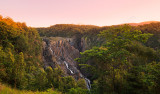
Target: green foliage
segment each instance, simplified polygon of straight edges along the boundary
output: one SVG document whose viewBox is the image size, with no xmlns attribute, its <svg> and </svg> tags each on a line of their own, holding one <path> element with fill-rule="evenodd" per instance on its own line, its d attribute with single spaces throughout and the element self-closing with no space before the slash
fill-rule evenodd
<svg viewBox="0 0 160 94">
<path fill-rule="evenodd" d="M 130 26 L 124 25 L 125 26 L 117 27 L 111 27 L 110 29 L 102 31 L 102 32 L 98 35 L 106 38 L 106 44 L 100 47 L 95 47 L 82 53 L 81 54 L 81 58 L 76 59 L 76 60 L 84 65 L 84 63 L 89 62 L 87 63 L 91 65 L 90 66 L 94 67 L 95 74 L 93 74 L 93 76 L 98 74 L 97 78 L 91 79 L 95 80 L 93 84 L 93 91 L 97 92 L 98 94 L 109 93 L 121 94 L 126 93 L 134 93 L 130 91 L 134 91 L 135 87 L 132 87 L 132 85 L 127 83 L 132 83 L 132 80 L 127 79 L 135 74 L 132 74 L 129 76 L 128 75 L 134 67 L 145 65 L 150 63 L 150 62 L 159 60 L 159 55 L 154 49 L 147 47 L 144 46 L 144 44 L 152 35 L 153 34 L 145 33 L 140 32 L 142 31 L 136 30 L 132 30 Z M 146 80 L 145 76 L 143 77 L 138 73 L 135 73 L 136 76 L 138 74 L 140 75 L 134 77 L 134 79 L 138 79 L 133 83 L 137 84 L 137 88 L 141 87 L 141 90 L 134 92 L 141 93 L 146 93 L 142 91 L 146 88 L 146 91 L 151 92 L 153 88 L 152 85 L 156 85 L 150 80 Z M 146 75 L 146 76 L 150 76 L 147 78 L 153 77 L 155 76 L 147 74 Z M 134 71 L 141 72 L 141 70 L 137 70 L 137 69 Z M 154 88 L 158 88 L 159 87 L 157 84 Z M 152 86 L 150 86 L 144 84 L 148 84 Z M 128 89 L 130 88 L 134 89 L 132 90 Z M 153 79 L 155 78 L 150 78 Z"/>
<path fill-rule="evenodd" d="M 71 88 L 67 94 L 90 94 L 88 90 L 80 88 Z"/>
<path fill-rule="evenodd" d="M 61 83 L 61 87 L 60 85 L 59 89 L 64 92 L 68 92 L 69 89 L 74 88 L 76 87 L 76 83 L 75 79 L 71 76 L 66 76 L 68 77 L 63 77 Z"/>
<path fill-rule="evenodd" d="M 41 36 L 45 36 L 49 37 L 53 36 L 52 37 L 56 36 L 57 38 L 57 36 L 64 37 L 71 37 L 75 35 L 76 34 L 81 34 L 86 35 L 90 34 L 90 35 L 94 34 L 94 35 L 98 33 L 100 30 L 99 31 L 100 27 L 96 26 L 88 25 L 80 25 L 66 24 L 58 24 L 47 28 L 37 28 L 37 29 L 39 32 Z"/>
<path fill-rule="evenodd" d="M 54 75 L 53 77 L 54 74 L 53 69 L 51 67 L 47 67 L 46 70 L 47 75 L 46 76 L 48 80 L 48 83 L 47 83 L 49 87 L 53 87 L 54 81 Z"/>
<path fill-rule="evenodd" d="M 119 26 L 103 27 L 80 25 L 58 25 L 52 26 L 48 28 L 37 28 L 38 32 L 33 28 L 27 27 L 25 23 L 18 23 L 14 22 L 11 18 L 4 18 L 0 16 L 0 81 L 8 84 L 15 88 L 36 91 L 45 91 L 45 90 L 49 91 L 53 89 L 61 91 L 64 93 L 73 94 L 86 94 L 90 93 L 97 94 L 129 94 L 127 93 L 136 94 L 160 94 L 160 63 L 158 63 L 160 60 L 160 45 L 159 37 L 160 33 L 160 23 L 157 23 L 134 27 L 128 26 L 129 25 Z M 68 76 L 69 77 L 64 76 L 62 70 L 58 67 L 53 69 L 49 67 L 44 70 L 43 67 L 41 55 L 42 47 L 41 39 L 38 33 L 39 32 L 41 36 L 46 36 L 75 37 L 75 42 L 84 43 L 85 49 L 89 49 L 82 53 L 81 54 L 81 58 L 75 59 L 80 63 L 79 67 L 86 72 L 90 74 L 88 75 L 92 82 L 92 88 L 90 92 L 86 89 L 85 80 L 81 79 L 77 81 L 72 77 Z M 9 91 L 11 89 L 6 89 Z M 91 49 L 89 48 L 94 47 Z"/>
<path fill-rule="evenodd" d="M 130 70 L 130 71 L 127 75 L 127 79 L 128 83 L 125 84 L 129 87 L 128 88 L 127 93 L 142 94 L 142 93 L 149 94 L 155 94 L 159 93 L 159 81 L 160 77 L 159 79 L 160 69 L 159 71 L 160 64 L 155 62 L 151 62 L 153 63 L 149 63 L 145 65 L 137 66 L 136 66 Z"/>
<path fill-rule="evenodd" d="M 26 85 L 24 85 L 25 81 L 24 83 L 25 78 L 24 77 L 26 73 L 25 74 L 25 69 L 26 65 L 24 61 L 24 57 L 22 52 L 20 53 L 19 54 L 16 58 L 16 60 L 13 65 L 13 69 L 12 70 L 13 74 L 14 78 L 13 76 L 15 88 L 17 84 L 18 86 L 16 87 L 22 88 L 24 88 L 22 87 Z"/>
<path fill-rule="evenodd" d="M 83 89 L 87 89 L 85 80 L 83 79 L 79 79 L 77 82 L 77 86 Z"/>
<path fill-rule="evenodd" d="M 40 91 L 42 92 L 38 91 L 34 91 L 36 92 L 31 91 L 21 90 L 17 90 L 16 88 L 12 88 L 6 85 L 0 83 L 0 87 L 1 91 L 0 89 L 0 94 L 61 94 L 63 93 L 50 89 L 49 88 L 48 90 L 44 92 Z"/>
<path fill-rule="evenodd" d="M 48 80 L 46 77 L 47 74 L 46 73 L 44 70 L 45 69 L 39 69 L 36 73 L 35 80 L 36 78 L 35 86 L 37 86 L 39 91 L 40 91 L 46 90 L 47 86 L 46 88 Z"/>
<path fill-rule="evenodd" d="M 85 46 L 85 49 L 90 49 L 94 46 L 98 46 L 99 44 L 99 46 L 104 43 L 104 38 L 98 37 L 97 34 L 99 34 L 99 31 L 104 30 L 108 27 L 104 27 L 102 28 L 97 26 L 87 25 L 82 25 L 66 24 L 56 24 L 58 25 L 51 26 L 47 28 L 36 28 L 38 31 L 40 35 L 40 36 L 45 37 L 67 37 L 74 38 L 74 41 L 77 43 L 80 39 L 81 42 L 82 40 Z M 77 40 L 78 38 L 78 41 Z"/>
<path fill-rule="evenodd" d="M 159 42 L 160 36 L 160 23 L 150 23 L 152 24 L 147 24 L 136 27 L 137 29 L 142 31 L 144 33 L 148 33 L 155 34 L 153 36 L 149 38 L 149 40 L 144 44 L 147 46 L 151 47 L 155 49 L 160 49 L 160 40 Z"/>
<path fill-rule="evenodd" d="M 39 80 L 37 76 L 40 76 L 41 78 L 41 75 L 45 77 L 43 74 L 43 72 L 39 74 L 38 73 L 37 69 L 40 70 L 41 66 L 41 61 L 42 63 L 41 56 L 41 40 L 37 31 L 34 29 L 26 26 L 25 23 L 18 23 L 14 22 L 11 18 L 2 18 L 1 16 L 0 21 L 0 71 L 0 81 L 10 84 L 13 87 L 15 87 L 19 89 L 42 90 L 40 86 L 38 89 L 34 86 L 35 87 L 29 86 L 34 84 Z M 36 70 L 37 74 L 34 73 Z M 26 77 L 30 76 L 29 77 L 29 78 Z"/>
<path fill-rule="evenodd" d="M 49 37 L 53 36 L 68 37 L 72 37 L 78 34 L 84 38 L 87 45 L 85 45 L 87 50 L 92 48 L 94 46 L 98 46 L 98 47 L 104 44 L 104 38 L 100 37 L 98 39 L 97 34 L 101 33 L 99 32 L 105 30 L 111 31 L 110 34 L 105 33 L 107 34 L 104 36 L 112 37 L 109 35 L 112 35 L 113 31 L 115 31 L 114 27 L 115 29 L 116 27 L 118 32 L 119 32 L 118 28 L 123 28 L 120 26 L 122 25 L 110 26 L 105 26 L 101 27 L 88 25 L 81 25 L 65 24 L 60 24 L 45 28 L 36 28 L 40 34 L 41 36 L 45 36 Z M 137 30 L 138 31 L 142 31 L 142 35 L 144 33 L 150 33 L 154 35 L 153 36 L 149 38 L 149 40 L 144 44 L 147 46 L 151 47 L 155 49 L 159 49 L 160 47 L 160 40 L 159 42 L 160 36 L 159 38 L 160 32 L 160 23 L 150 23 L 152 24 L 148 24 L 137 26 L 131 26 L 125 29 L 128 30 L 126 29 L 130 28 L 131 31 Z M 137 38 L 145 38 L 146 35 L 145 34 L 143 36 L 141 35 Z M 120 30 L 123 31 L 122 29 Z"/>
</svg>

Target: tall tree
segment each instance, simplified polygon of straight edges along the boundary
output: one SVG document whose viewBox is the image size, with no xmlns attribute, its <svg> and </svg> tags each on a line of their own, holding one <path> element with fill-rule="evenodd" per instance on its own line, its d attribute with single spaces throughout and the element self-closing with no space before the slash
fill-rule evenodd
<svg viewBox="0 0 160 94">
<path fill-rule="evenodd" d="M 149 37 L 153 35 L 151 34 L 145 34 L 147 33 L 142 34 L 142 32 L 138 30 L 134 30 L 132 31 L 130 26 L 124 25 L 125 26 L 114 28 L 116 27 L 112 28 L 103 31 L 98 35 L 106 38 L 106 44 L 100 47 L 96 47 L 90 50 L 84 51 L 86 52 L 81 53 L 82 57 L 76 60 L 79 62 L 85 63 L 86 62 L 89 60 L 93 60 L 90 63 L 90 65 L 94 66 L 99 75 L 98 82 L 99 89 L 99 93 L 102 94 L 105 92 L 120 93 L 124 85 L 125 81 L 125 75 L 130 68 L 131 68 L 132 64 L 130 61 L 131 56 L 133 55 L 131 51 L 130 53 L 129 46 L 134 44 L 135 41 L 144 42 L 146 42 Z"/>
</svg>

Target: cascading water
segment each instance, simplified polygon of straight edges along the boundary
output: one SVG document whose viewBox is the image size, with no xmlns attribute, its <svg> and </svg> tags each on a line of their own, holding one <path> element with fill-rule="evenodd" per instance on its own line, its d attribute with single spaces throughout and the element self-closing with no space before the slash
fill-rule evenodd
<svg viewBox="0 0 160 94">
<path fill-rule="evenodd" d="M 85 79 L 87 88 L 89 91 L 91 88 L 90 80 L 86 78 L 81 74 L 81 76 Z M 65 60 L 64 63 L 65 64 L 67 69 L 72 73 L 70 74 L 75 74 L 73 72 L 69 67 L 67 62 Z"/>
<path fill-rule="evenodd" d="M 85 79 L 88 90 L 92 89 L 91 88 L 90 80 L 86 78 L 83 79 Z"/>
<path fill-rule="evenodd" d="M 68 64 L 65 60 L 64 63 L 69 71 L 72 73 L 70 74 L 74 74 L 72 70 L 68 67 Z"/>
<path fill-rule="evenodd" d="M 63 66 L 66 67 L 67 71 L 68 69 L 70 73 L 69 75 L 72 75 L 74 77 L 84 78 L 86 85 L 87 89 L 90 90 L 91 88 L 91 81 L 89 79 L 82 75 L 80 71 L 75 67 L 74 63 L 74 59 L 70 54 L 69 55 L 70 51 L 74 50 L 72 51 L 76 52 L 76 50 L 73 46 L 69 46 L 72 44 L 67 44 L 67 43 L 66 41 L 64 46 L 63 43 L 64 42 L 57 42 L 53 44 L 51 44 L 51 42 L 49 40 L 45 39 L 42 40 L 45 42 L 44 45 L 44 55 L 43 53 L 44 59 L 44 65 L 45 67 L 50 66 L 54 67 L 55 66 L 54 63 L 59 64 L 59 65 L 64 64 Z M 67 61 L 65 61 L 61 59 L 61 57 L 63 58 L 67 58 L 68 61 L 69 58 L 69 62 Z M 54 62 L 52 58 L 51 58 L 51 56 L 55 58 L 57 60 L 55 61 Z M 73 53 L 71 54 L 77 55 L 78 53 L 77 51 L 77 54 Z"/>
<path fill-rule="evenodd" d="M 53 49 L 52 51 L 51 47 L 48 48 L 50 49 L 52 56 L 53 54 Z"/>
</svg>

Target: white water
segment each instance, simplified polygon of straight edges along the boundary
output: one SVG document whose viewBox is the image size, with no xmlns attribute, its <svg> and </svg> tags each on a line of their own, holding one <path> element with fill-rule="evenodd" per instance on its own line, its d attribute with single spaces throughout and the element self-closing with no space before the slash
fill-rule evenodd
<svg viewBox="0 0 160 94">
<path fill-rule="evenodd" d="M 86 78 L 83 79 L 85 79 L 88 90 L 90 90 L 91 87 L 90 80 Z"/>
<path fill-rule="evenodd" d="M 90 90 L 91 87 L 90 80 L 84 77 L 84 78 L 86 82 L 87 89 Z M 72 73 L 70 74 L 75 74 L 73 72 L 69 67 L 67 62 L 65 60 L 64 63 L 69 71 Z M 82 73 L 81 76 L 82 77 L 83 77 Z"/>
<path fill-rule="evenodd" d="M 90 90 L 91 88 L 90 80 L 84 77 L 82 74 L 81 75 L 82 78 L 83 76 L 86 82 L 87 89 Z M 74 74 L 74 73 L 69 67 L 67 62 L 65 60 L 64 63 L 65 64 L 67 69 L 72 73 L 70 74 Z M 52 49 L 51 48 L 50 46 L 49 49 L 50 50 L 52 55 L 54 54 Z"/>
<path fill-rule="evenodd" d="M 53 49 L 52 51 L 51 47 L 48 48 L 50 49 L 52 56 L 53 54 Z"/>
<path fill-rule="evenodd" d="M 91 88 L 90 80 L 86 78 L 81 74 L 80 75 L 81 77 L 85 79 L 87 88 L 88 88 L 89 91 Z M 74 74 L 74 73 L 69 67 L 67 62 L 65 60 L 64 63 L 69 71 L 72 73 L 70 74 Z M 56 58 L 57 57 L 55 51 L 53 54 L 53 49 L 52 51 L 51 46 L 49 46 L 49 49 L 52 55 L 54 54 Z M 60 47 L 56 46 L 57 49 Z M 63 54 L 62 51 L 61 54 Z M 59 48 L 59 50 L 60 50 L 60 49 Z M 72 58 L 71 57 L 71 59 L 72 59 Z M 60 63 L 59 62 L 59 64 L 60 64 Z M 49 66 L 49 65 L 48 64 L 48 66 Z"/>
<path fill-rule="evenodd" d="M 67 68 L 71 73 L 72 74 L 74 74 L 72 70 L 70 68 L 69 70 L 68 64 L 65 60 L 64 62 Z"/>
</svg>

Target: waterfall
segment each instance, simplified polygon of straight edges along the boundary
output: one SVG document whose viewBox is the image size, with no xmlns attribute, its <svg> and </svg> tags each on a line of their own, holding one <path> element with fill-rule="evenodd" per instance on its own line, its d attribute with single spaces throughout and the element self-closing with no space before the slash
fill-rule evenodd
<svg viewBox="0 0 160 94">
<path fill-rule="evenodd" d="M 74 74 L 72 70 L 68 67 L 68 64 L 65 60 L 64 62 L 67 68 L 71 73 L 72 74 Z"/>
<path fill-rule="evenodd" d="M 82 74 L 81 75 L 82 78 L 83 76 L 86 82 L 87 89 L 90 90 L 91 87 L 90 80 L 84 77 Z M 70 74 L 75 74 L 73 72 L 69 67 L 67 62 L 65 60 L 64 63 L 65 64 L 67 69 L 72 73 Z"/>
<path fill-rule="evenodd" d="M 71 45 L 73 45 L 72 43 L 74 42 L 70 42 L 68 45 L 66 41 L 65 45 L 62 44 L 64 44 L 63 42 L 61 43 L 60 41 L 56 42 L 55 41 L 52 45 L 50 41 L 46 39 L 45 41 L 43 38 L 44 43 L 45 42 L 44 46 L 44 50 L 43 54 L 44 60 L 43 59 L 44 63 L 44 67 L 46 68 L 48 66 L 55 66 L 55 64 L 62 65 L 60 64 L 65 64 L 62 66 L 66 68 L 66 70 L 63 70 L 65 71 L 67 70 L 68 72 L 65 73 L 71 75 L 74 77 L 76 78 L 74 79 L 78 79 L 80 78 L 85 80 L 85 85 L 89 91 L 91 88 L 91 81 L 87 78 L 84 76 L 83 75 L 77 68 L 74 64 L 74 59 L 70 54 L 73 49 L 73 51 L 75 50 L 76 52 L 76 49 Z M 54 57 L 56 59 L 55 62 L 52 58 Z M 79 53 L 77 50 L 77 55 Z M 67 58 L 65 59 L 61 60 L 63 59 L 61 58 Z M 69 52 L 67 51 L 64 50 L 69 50 Z M 74 53 L 73 53 L 74 55 L 76 54 Z M 69 49 L 70 48 L 72 49 Z M 65 60 L 67 61 L 64 61 Z"/>
<path fill-rule="evenodd" d="M 92 89 L 91 88 L 90 80 L 86 78 L 83 79 L 85 79 L 88 90 Z"/>
<path fill-rule="evenodd" d="M 53 54 L 53 49 L 52 51 L 51 47 L 48 48 L 50 49 L 52 56 Z"/>
</svg>

